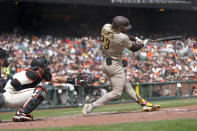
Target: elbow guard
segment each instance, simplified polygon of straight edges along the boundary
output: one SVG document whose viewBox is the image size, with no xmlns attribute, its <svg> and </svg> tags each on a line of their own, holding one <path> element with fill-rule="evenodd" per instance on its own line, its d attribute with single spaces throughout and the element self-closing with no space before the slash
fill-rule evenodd
<svg viewBox="0 0 197 131">
<path fill-rule="evenodd" d="M 144 43 L 137 42 L 136 41 L 130 49 L 132 52 L 136 52 L 137 51 L 144 47 Z"/>
<path fill-rule="evenodd" d="M 17 79 L 13 79 L 12 81 L 11 79 L 11 84 L 14 88 L 14 89 L 18 91 L 21 90 L 22 90 L 21 84 L 20 83 Z"/>
</svg>

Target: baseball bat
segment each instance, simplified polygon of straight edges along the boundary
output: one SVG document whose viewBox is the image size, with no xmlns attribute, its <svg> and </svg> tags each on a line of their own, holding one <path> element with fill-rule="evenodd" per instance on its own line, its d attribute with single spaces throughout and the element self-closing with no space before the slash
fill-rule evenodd
<svg viewBox="0 0 197 131">
<path fill-rule="evenodd" d="M 164 37 L 151 40 L 149 39 L 151 38 L 146 38 L 150 40 L 147 41 L 151 42 L 155 42 L 164 41 L 177 40 L 184 38 L 181 36 L 167 36 L 169 37 Z M 136 41 L 136 37 L 129 35 L 128 35 L 131 41 Z"/>
<path fill-rule="evenodd" d="M 169 36 L 167 37 L 159 38 L 152 40 L 149 41 L 151 42 L 155 42 L 164 41 L 177 40 L 182 39 L 182 36 Z"/>
</svg>

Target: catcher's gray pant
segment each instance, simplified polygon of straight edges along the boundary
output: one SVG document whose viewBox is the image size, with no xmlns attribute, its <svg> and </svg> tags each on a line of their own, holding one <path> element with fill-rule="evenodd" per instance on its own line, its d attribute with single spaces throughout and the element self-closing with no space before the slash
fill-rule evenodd
<svg viewBox="0 0 197 131">
<path fill-rule="evenodd" d="M 123 89 L 125 88 L 129 96 L 135 101 L 139 100 L 138 99 L 136 93 L 133 89 L 131 85 L 126 77 L 123 67 L 121 62 L 119 61 L 112 60 L 112 65 L 108 65 L 106 64 L 106 60 L 104 60 L 102 65 L 102 69 L 104 73 L 108 75 L 111 79 L 112 87 L 112 91 L 106 94 L 96 101 L 91 104 L 95 107 L 98 107 L 103 105 L 108 102 L 114 99 L 119 98 L 122 94 Z"/>
</svg>

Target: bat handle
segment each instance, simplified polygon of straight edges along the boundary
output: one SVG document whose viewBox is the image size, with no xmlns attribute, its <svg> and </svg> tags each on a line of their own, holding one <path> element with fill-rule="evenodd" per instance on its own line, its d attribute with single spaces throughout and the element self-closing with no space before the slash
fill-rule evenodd
<svg viewBox="0 0 197 131">
<path fill-rule="evenodd" d="M 148 39 L 144 39 L 146 40 L 143 40 L 144 45 L 146 45 L 151 41 Z"/>
</svg>

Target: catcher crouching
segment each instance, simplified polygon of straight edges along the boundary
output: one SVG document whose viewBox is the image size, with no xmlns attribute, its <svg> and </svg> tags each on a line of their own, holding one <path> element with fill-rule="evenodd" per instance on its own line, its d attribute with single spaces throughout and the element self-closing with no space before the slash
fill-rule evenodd
<svg viewBox="0 0 197 131">
<path fill-rule="evenodd" d="M 47 92 L 45 88 L 39 85 L 40 82 L 43 81 L 64 83 L 68 83 L 81 85 L 83 86 L 88 84 L 91 80 L 91 75 L 89 74 L 83 73 L 74 78 L 68 78 L 67 76 L 63 77 L 57 76 L 52 78 L 51 71 L 50 73 L 49 63 L 47 59 L 43 57 L 40 57 L 33 59 L 31 63 L 31 68 L 25 70 L 14 74 L 13 78 L 9 80 L 5 86 L 3 93 L 1 93 L 0 106 L 3 106 L 9 108 L 19 108 L 13 118 L 13 121 L 18 122 L 28 121 L 32 121 L 34 117 L 30 114 L 38 105 L 42 103 L 47 94 Z"/>
</svg>

